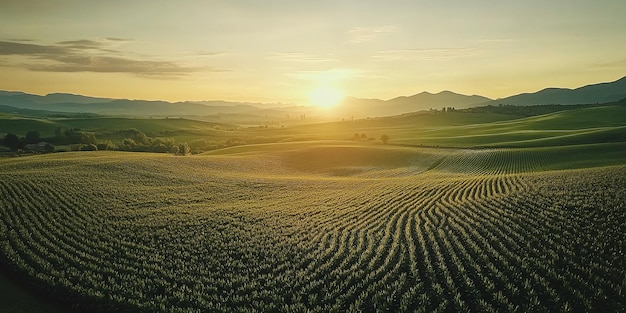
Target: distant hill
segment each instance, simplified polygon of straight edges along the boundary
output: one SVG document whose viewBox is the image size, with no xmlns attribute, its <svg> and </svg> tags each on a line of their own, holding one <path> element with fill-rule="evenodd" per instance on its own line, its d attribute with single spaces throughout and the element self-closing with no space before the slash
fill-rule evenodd
<svg viewBox="0 0 626 313">
<path fill-rule="evenodd" d="M 53 112 L 89 113 L 107 115 L 154 116 L 204 116 L 224 114 L 232 114 L 269 115 L 274 114 L 278 116 L 284 116 L 283 110 L 278 109 L 268 109 L 268 104 L 263 104 L 217 101 L 194 102 L 190 101 L 173 103 L 164 101 L 135 100 L 121 99 L 100 98 L 61 93 L 54 93 L 43 96 L 10 91 L 0 91 L 0 106 L 8 106 L 19 109 Z"/>
<path fill-rule="evenodd" d="M 399 97 L 386 101 L 390 105 L 400 107 L 404 109 L 409 109 L 412 111 L 427 110 L 431 108 L 438 109 L 445 107 L 466 108 L 479 103 L 483 103 L 491 100 L 491 99 L 483 96 L 475 95 L 464 95 L 448 91 L 443 91 L 435 94 L 424 92 L 408 97 Z"/>
<path fill-rule="evenodd" d="M 613 82 L 600 83 L 588 85 L 574 89 L 560 88 L 547 88 L 534 93 L 525 93 L 491 101 L 486 104 L 497 105 L 501 104 L 508 105 L 527 105 L 550 104 L 560 104 L 564 105 L 601 103 L 614 102 L 626 98 L 626 76 Z"/>
<path fill-rule="evenodd" d="M 521 106 L 555 104 L 565 105 L 586 104 L 606 103 L 619 101 L 626 98 L 626 76 L 616 81 L 588 85 L 574 89 L 560 88 L 547 88 L 534 93 L 525 93 L 494 100 L 478 95 L 471 96 L 459 94 L 449 91 L 444 91 L 435 94 L 427 92 L 418 93 L 412 96 L 394 98 L 386 101 L 378 99 L 370 99 L 348 98 L 340 105 L 339 112 L 345 116 L 354 116 L 355 118 L 396 115 L 424 110 L 452 107 L 459 109 L 489 105 L 512 105 Z"/>
<path fill-rule="evenodd" d="M 443 91 L 435 94 L 427 92 L 423 92 L 410 96 L 404 96 L 398 97 L 388 100 L 348 98 L 344 100 L 339 109 L 342 113 L 360 117 L 388 116 L 432 109 L 440 109 L 445 107 L 466 108 L 487 102 L 492 99 L 477 95 L 468 96 L 448 91 Z"/>
<path fill-rule="evenodd" d="M 302 115 L 309 117 L 315 114 L 316 108 L 292 105 L 214 101 L 195 101 L 175 102 L 100 98 L 64 93 L 54 93 L 43 96 L 14 91 L 0 91 L 0 105 L 32 110 L 110 115 L 145 116 L 198 116 L 241 115 L 261 117 L 273 120 L 289 116 L 294 117 Z M 446 107 L 453 107 L 457 109 L 488 105 L 515 105 L 519 106 L 553 104 L 572 105 L 614 102 L 626 98 L 626 76 L 616 81 L 589 85 L 574 89 L 558 88 L 547 88 L 534 93 L 525 93 L 495 100 L 478 95 L 465 95 L 447 91 L 436 93 L 423 92 L 410 96 L 402 96 L 387 100 L 347 97 L 330 114 L 336 117 L 355 118 L 390 116 L 432 109 L 440 109 Z"/>
</svg>

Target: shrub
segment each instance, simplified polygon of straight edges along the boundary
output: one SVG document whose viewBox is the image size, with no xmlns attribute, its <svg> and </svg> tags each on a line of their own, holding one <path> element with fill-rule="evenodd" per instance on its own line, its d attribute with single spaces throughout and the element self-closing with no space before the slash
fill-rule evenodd
<svg viewBox="0 0 626 313">
<path fill-rule="evenodd" d="M 98 147 L 94 144 L 81 144 L 79 148 L 80 151 L 97 151 L 98 149 Z"/>
<path fill-rule="evenodd" d="M 178 155 L 180 155 L 185 156 L 190 154 L 191 150 L 190 146 L 187 143 L 183 143 L 178 145 Z"/>
<path fill-rule="evenodd" d="M 389 136 L 385 134 L 381 135 L 380 140 L 384 143 L 382 144 L 387 144 L 388 140 L 389 140 Z"/>
<path fill-rule="evenodd" d="M 35 130 L 32 130 L 28 132 L 25 137 L 24 140 L 26 144 L 33 144 L 38 143 L 41 141 L 41 137 L 39 132 Z"/>
</svg>

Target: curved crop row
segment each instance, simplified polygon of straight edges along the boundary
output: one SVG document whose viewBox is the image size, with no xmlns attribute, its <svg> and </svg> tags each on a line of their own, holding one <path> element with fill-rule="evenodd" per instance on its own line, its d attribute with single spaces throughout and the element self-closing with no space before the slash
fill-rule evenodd
<svg viewBox="0 0 626 313">
<path fill-rule="evenodd" d="M 525 153 L 511 150 L 479 151 L 453 152 L 429 171 L 389 179 L 337 178 L 314 176 L 287 176 L 273 161 L 266 164 L 275 175 L 250 174 L 219 168 L 225 162 L 208 157 L 187 159 L 158 157 L 67 160 L 33 158 L 32 163 L 5 162 L 0 181 L 0 249 L 5 258 L 5 264 L 70 304 L 130 311 L 169 312 L 237 311 L 242 312 L 334 312 L 383 311 L 407 312 L 482 311 L 619 311 L 624 309 L 624 237 L 626 221 L 626 167 L 535 173 L 544 161 L 527 159 Z M 250 166 L 245 158 L 232 159 L 229 168 Z M 37 174 L 26 169 L 38 168 Z"/>
</svg>

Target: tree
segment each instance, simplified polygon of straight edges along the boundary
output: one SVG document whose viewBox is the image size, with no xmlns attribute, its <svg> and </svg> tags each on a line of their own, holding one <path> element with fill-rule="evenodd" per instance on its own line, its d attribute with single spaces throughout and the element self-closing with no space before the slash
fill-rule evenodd
<svg viewBox="0 0 626 313">
<path fill-rule="evenodd" d="M 98 151 L 98 149 L 96 145 L 94 144 L 81 144 L 79 148 L 80 151 Z"/>
<path fill-rule="evenodd" d="M 178 155 L 179 151 L 179 147 L 177 146 L 172 146 L 170 150 L 170 153 L 175 154 L 173 155 Z"/>
<path fill-rule="evenodd" d="M 9 133 L 5 136 L 4 141 L 4 145 L 15 151 L 16 150 L 20 148 L 20 144 L 18 136 L 14 134 L 10 133 Z"/>
<path fill-rule="evenodd" d="M 24 140 L 26 144 L 33 144 L 38 143 L 41 141 L 41 137 L 39 132 L 35 130 L 30 130 L 26 135 Z"/>
<path fill-rule="evenodd" d="M 124 140 L 123 138 L 122 144 L 120 148 L 124 149 L 122 150 L 127 150 L 129 151 L 133 149 L 136 145 L 135 141 L 134 140 L 129 138 L 125 138 Z"/>
<path fill-rule="evenodd" d="M 96 145 L 99 151 L 100 150 L 114 150 L 117 148 L 115 144 L 112 143 L 112 141 L 108 140 L 106 141 L 105 141 Z"/>
<path fill-rule="evenodd" d="M 146 134 L 135 128 L 130 128 L 132 129 L 127 129 L 120 132 L 127 138 L 129 138 L 133 140 L 136 144 L 141 145 L 147 144 L 149 140 L 149 138 Z"/>
<path fill-rule="evenodd" d="M 180 143 L 178 147 L 179 149 L 178 154 L 181 155 L 185 156 L 190 154 L 191 149 L 189 145 L 186 143 Z"/>
<path fill-rule="evenodd" d="M 55 137 L 60 138 L 66 137 L 65 136 L 65 130 L 61 127 L 57 127 L 55 131 Z"/>
<path fill-rule="evenodd" d="M 387 144 L 388 140 L 389 140 L 389 136 L 385 134 L 381 135 L 380 140 L 384 143 L 382 144 Z"/>
<path fill-rule="evenodd" d="M 93 133 L 89 133 L 81 132 L 80 135 L 80 143 L 85 144 L 90 144 L 95 146 L 96 144 L 96 138 L 94 134 Z"/>
</svg>

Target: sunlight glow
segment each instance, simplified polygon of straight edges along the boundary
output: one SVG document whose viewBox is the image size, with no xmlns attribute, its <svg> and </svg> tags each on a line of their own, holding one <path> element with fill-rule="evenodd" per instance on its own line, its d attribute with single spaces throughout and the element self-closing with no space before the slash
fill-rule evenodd
<svg viewBox="0 0 626 313">
<path fill-rule="evenodd" d="M 309 93 L 309 99 L 310 103 L 320 108 L 330 108 L 335 106 L 340 103 L 344 96 L 342 92 L 338 89 L 332 86 L 326 85 L 321 85 L 323 86 L 318 86 Z"/>
</svg>

